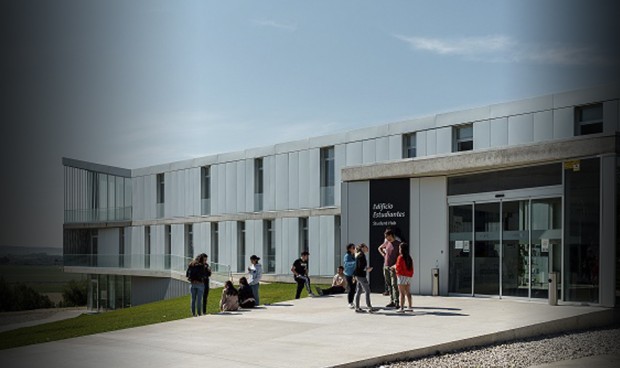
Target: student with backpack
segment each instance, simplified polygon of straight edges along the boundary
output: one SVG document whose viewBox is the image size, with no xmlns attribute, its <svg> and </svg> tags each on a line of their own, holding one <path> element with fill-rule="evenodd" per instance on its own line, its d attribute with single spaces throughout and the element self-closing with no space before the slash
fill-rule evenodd
<svg viewBox="0 0 620 368">
<path fill-rule="evenodd" d="M 190 283 L 191 305 L 191 312 L 194 317 L 202 315 L 203 311 L 203 306 L 202 306 L 204 291 L 205 291 L 204 280 L 206 278 L 205 257 L 201 254 L 189 263 L 186 273 L 187 278 Z"/>
</svg>

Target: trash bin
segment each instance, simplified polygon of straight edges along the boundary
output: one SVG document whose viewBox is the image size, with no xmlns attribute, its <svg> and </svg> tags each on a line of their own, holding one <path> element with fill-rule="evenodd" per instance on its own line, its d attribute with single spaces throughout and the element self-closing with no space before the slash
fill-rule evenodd
<svg viewBox="0 0 620 368">
<path fill-rule="evenodd" d="M 432 296 L 438 296 L 439 294 L 439 268 L 432 268 Z"/>
<path fill-rule="evenodd" d="M 558 273 L 556 272 L 550 272 L 549 275 L 548 297 L 549 305 L 557 305 L 558 297 L 558 283 L 557 277 L 558 279 Z"/>
</svg>

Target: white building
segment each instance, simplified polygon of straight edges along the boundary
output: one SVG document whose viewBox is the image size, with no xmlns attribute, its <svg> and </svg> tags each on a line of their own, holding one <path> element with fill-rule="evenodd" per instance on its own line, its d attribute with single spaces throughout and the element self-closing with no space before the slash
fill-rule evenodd
<svg viewBox="0 0 620 368">
<path fill-rule="evenodd" d="M 117 308 L 185 294 L 189 291 L 183 276 L 189 257 L 205 251 L 213 262 L 221 264 L 221 273 L 244 271 L 252 253 L 261 257 L 268 278 L 291 281 L 290 266 L 304 248 L 310 252 L 310 275 L 332 276 L 348 242 L 371 244 L 370 263 L 380 269 L 381 263 L 375 248 L 382 242 L 384 227 L 392 225 L 411 246 L 416 272 L 412 288 L 415 293 L 431 294 L 433 282 L 432 269 L 438 269 L 440 295 L 475 295 L 540 299 L 548 298 L 549 272 L 557 272 L 560 302 L 615 306 L 618 283 L 618 155 L 620 123 L 620 89 L 615 85 L 540 97 L 416 119 L 320 137 L 131 170 L 116 168 L 65 158 L 65 212 L 64 239 L 65 271 L 90 274 L 90 308 Z M 382 289 L 382 275 L 370 274 L 373 290 Z"/>
</svg>

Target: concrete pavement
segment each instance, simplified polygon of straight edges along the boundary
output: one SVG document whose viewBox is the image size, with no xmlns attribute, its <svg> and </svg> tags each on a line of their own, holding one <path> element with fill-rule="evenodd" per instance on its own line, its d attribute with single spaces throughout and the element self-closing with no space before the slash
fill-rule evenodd
<svg viewBox="0 0 620 368">
<path fill-rule="evenodd" d="M 401 315 L 391 310 L 382 310 L 377 313 L 356 313 L 347 307 L 345 294 L 327 297 L 302 299 L 279 303 L 259 309 L 200 317 L 0 351 L 0 361 L 7 367 L 28 367 L 45 362 L 45 367 L 179 367 L 203 365 L 210 367 L 363 367 L 395 360 L 407 359 L 456 349 L 561 331 L 610 324 L 613 317 L 613 310 L 603 308 L 582 306 L 550 306 L 542 302 L 478 298 L 414 296 L 414 312 Z M 388 303 L 388 298 L 378 294 L 372 294 L 373 306 L 380 307 Z"/>
</svg>

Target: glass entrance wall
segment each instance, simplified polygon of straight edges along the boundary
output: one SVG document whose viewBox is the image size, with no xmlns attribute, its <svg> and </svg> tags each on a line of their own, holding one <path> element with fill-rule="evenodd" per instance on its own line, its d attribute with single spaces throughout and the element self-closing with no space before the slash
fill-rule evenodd
<svg viewBox="0 0 620 368">
<path fill-rule="evenodd" d="M 566 208 L 564 222 L 565 235 L 564 274 L 565 294 L 563 300 L 569 301 L 598 303 L 599 299 L 599 256 L 600 234 L 600 158 L 578 160 L 577 166 L 573 165 L 564 170 L 565 176 L 565 204 Z"/>
<path fill-rule="evenodd" d="M 500 203 L 493 203 L 475 204 L 474 210 L 475 216 L 474 257 L 474 294 L 491 295 L 499 295 L 500 249 Z"/>
<path fill-rule="evenodd" d="M 548 284 L 549 272 L 553 271 L 557 272 L 561 272 L 562 214 L 562 206 L 560 198 L 545 199 L 533 200 L 531 205 L 532 209 L 531 256 L 531 298 L 548 298 Z M 559 291 L 561 289 L 561 280 L 558 284 Z"/>
<path fill-rule="evenodd" d="M 472 205 L 464 205 L 462 206 L 451 206 L 449 209 L 449 276 L 449 292 L 454 293 L 462 293 L 471 295 L 473 291 L 472 286 L 472 257 L 471 246 L 473 243 L 473 218 Z"/>
<path fill-rule="evenodd" d="M 529 201 L 526 200 L 522 201 L 502 202 L 502 295 L 507 296 L 529 297 L 530 279 L 529 275 L 530 265 L 529 232 Z"/>
</svg>

